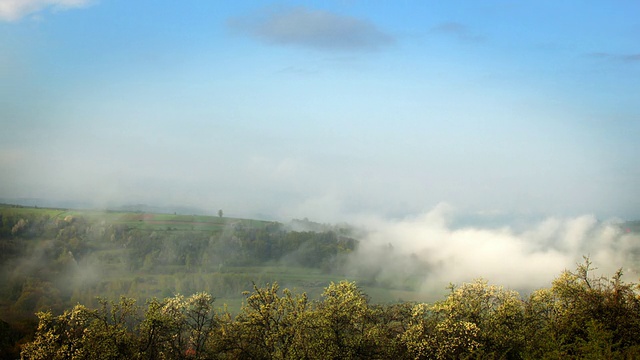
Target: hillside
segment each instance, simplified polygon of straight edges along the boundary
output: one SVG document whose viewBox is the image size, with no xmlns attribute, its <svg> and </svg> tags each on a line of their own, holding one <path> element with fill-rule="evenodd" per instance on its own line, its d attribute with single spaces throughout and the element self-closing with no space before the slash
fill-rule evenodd
<svg viewBox="0 0 640 360">
<path fill-rule="evenodd" d="M 0 237 L 3 246 L 2 265 L 8 270 L 2 284 L 13 296 L 9 300 L 16 300 L 22 296 L 17 291 L 19 282 L 41 280 L 60 290 L 63 301 L 67 297 L 73 302 L 80 300 L 90 302 L 94 296 L 115 297 L 125 294 L 142 299 L 153 296 L 164 296 L 176 293 L 190 294 L 198 290 L 210 291 L 219 297 L 240 298 L 242 291 L 251 289 L 252 283 L 278 280 L 296 287 L 306 288 L 325 285 L 341 275 L 334 270 L 339 257 L 355 249 L 357 241 L 349 236 L 347 229 L 327 228 L 324 232 L 290 231 L 281 223 L 254 220 L 207 216 L 156 214 L 128 212 L 33 208 L 4 205 L 0 208 Z"/>
<path fill-rule="evenodd" d="M 12 205 L 0 205 L 0 264 L 2 271 L 0 278 L 0 319 L 20 334 L 28 334 L 35 328 L 35 312 L 45 310 L 59 313 L 73 304 L 98 305 L 98 297 L 116 301 L 121 296 L 131 297 L 142 303 L 151 298 L 163 298 L 180 294 L 188 296 L 204 290 L 217 298 L 216 306 L 239 312 L 244 291 L 250 291 L 256 285 L 278 282 L 284 287 L 307 293 L 312 298 L 317 298 L 329 283 L 347 278 L 362 283 L 374 301 L 385 302 L 419 298 L 419 294 L 408 282 L 395 285 L 377 283 L 364 272 L 347 271 L 343 266 L 349 254 L 357 248 L 358 242 L 350 228 L 319 224 L 304 220 L 297 220 L 287 225 L 275 222 L 214 216 L 41 208 Z"/>
</svg>

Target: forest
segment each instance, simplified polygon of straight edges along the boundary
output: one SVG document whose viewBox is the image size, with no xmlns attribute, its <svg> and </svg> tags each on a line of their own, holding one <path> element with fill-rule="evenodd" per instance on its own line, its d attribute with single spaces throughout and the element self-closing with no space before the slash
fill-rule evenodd
<svg viewBox="0 0 640 360">
<path fill-rule="evenodd" d="M 402 300 L 395 296 L 374 298 L 371 294 L 411 294 L 412 283 L 393 284 L 367 274 L 371 268 L 352 274 L 346 265 L 349 254 L 359 247 L 359 230 L 346 225 L 336 226 L 297 220 L 290 224 L 206 216 L 27 208 L 7 205 L 0 207 L 0 263 L 3 272 L 0 281 L 0 351 L 3 358 L 43 359 L 219 359 L 389 359 L 442 359 L 485 358 L 492 359 L 595 358 L 627 359 L 640 357 L 640 300 L 637 283 L 624 282 L 622 270 L 607 277 L 593 275 L 594 266 L 588 257 L 573 270 L 559 273 L 551 286 L 523 295 L 481 279 L 471 282 L 451 285 L 443 298 L 432 302 Z M 628 224 L 635 232 L 635 222 Z"/>
<path fill-rule="evenodd" d="M 635 292 L 637 285 L 623 282 L 620 271 L 609 278 L 590 276 L 591 262 L 587 259 L 574 271 L 565 271 L 555 279 L 551 288 L 540 289 L 524 300 L 515 292 L 480 280 L 451 287 L 447 298 L 432 304 L 407 302 L 387 305 L 373 305 L 354 282 L 330 283 L 319 301 L 310 301 L 304 293 L 293 293 L 286 289 L 280 292 L 277 283 L 245 292 L 246 300 L 236 317 L 225 311 L 219 312 L 213 310 L 214 298 L 205 292 L 187 297 L 179 295 L 162 300 L 150 299 L 141 307 L 134 300 L 124 297 L 117 302 L 102 301 L 98 308 L 91 309 L 79 304 L 57 316 L 49 312 L 38 312 L 39 323 L 34 339 L 23 346 L 21 356 L 25 359 L 268 359 L 452 359 L 476 358 L 497 359 L 631 359 L 640 357 L 640 300 Z"/>
</svg>

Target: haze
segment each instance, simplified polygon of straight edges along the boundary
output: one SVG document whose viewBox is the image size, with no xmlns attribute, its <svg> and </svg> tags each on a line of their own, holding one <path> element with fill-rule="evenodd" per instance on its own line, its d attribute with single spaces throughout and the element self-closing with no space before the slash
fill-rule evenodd
<svg viewBox="0 0 640 360">
<path fill-rule="evenodd" d="M 0 0 L 0 199 L 46 199 L 50 201 L 73 201 L 97 207 L 139 204 L 194 207 L 212 215 L 222 208 L 228 216 L 286 219 L 307 217 L 317 221 L 343 221 L 365 215 L 385 219 L 419 218 L 445 201 L 463 214 L 482 216 L 640 219 L 640 100 L 640 3 L 632 1 L 481 2 L 401 1 L 249 2 L 82 0 Z"/>
</svg>

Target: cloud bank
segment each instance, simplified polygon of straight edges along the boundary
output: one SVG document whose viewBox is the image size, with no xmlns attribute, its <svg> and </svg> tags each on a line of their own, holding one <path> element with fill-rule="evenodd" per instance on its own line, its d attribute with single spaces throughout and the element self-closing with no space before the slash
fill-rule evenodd
<svg viewBox="0 0 640 360">
<path fill-rule="evenodd" d="M 9 21 L 16 21 L 27 15 L 39 12 L 46 8 L 61 9 L 77 8 L 87 6 L 91 0 L 0 0 L 0 20 Z"/>
<path fill-rule="evenodd" d="M 588 215 L 572 218 L 549 218 L 531 223 L 516 230 L 512 226 L 494 227 L 473 226 L 469 227 L 452 227 L 454 212 L 450 205 L 440 204 L 432 210 L 414 217 L 393 221 L 378 219 L 362 219 L 359 226 L 370 230 L 351 260 L 352 270 L 365 269 L 375 276 L 374 282 L 406 283 L 409 277 L 417 278 L 418 287 L 426 293 L 442 293 L 449 282 L 458 284 L 482 277 L 492 282 L 525 292 L 550 285 L 551 281 L 565 269 L 574 270 L 577 263 L 582 263 L 584 256 L 589 256 L 601 275 L 611 275 L 622 266 L 629 276 L 637 277 L 638 269 L 630 268 L 640 250 L 638 235 L 625 233 L 616 224 L 598 221 L 595 217 Z"/>
<path fill-rule="evenodd" d="M 372 23 L 368 21 L 325 11 L 300 7 L 264 12 L 257 16 L 253 16 L 229 19 L 228 24 L 232 29 L 271 44 L 286 45 L 304 47 L 327 51 L 360 51 L 377 50 L 394 42 L 393 37 L 381 31 Z"/>
</svg>

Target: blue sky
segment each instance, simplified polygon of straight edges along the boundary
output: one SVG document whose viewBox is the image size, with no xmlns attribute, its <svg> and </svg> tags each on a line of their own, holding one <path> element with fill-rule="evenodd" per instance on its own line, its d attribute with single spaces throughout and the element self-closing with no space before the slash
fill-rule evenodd
<svg viewBox="0 0 640 360">
<path fill-rule="evenodd" d="M 249 1 L 0 0 L 0 199 L 28 198 L 77 201 L 99 206 L 127 204 L 182 205 L 239 216 L 264 216 L 277 219 L 303 218 L 332 222 L 356 213 L 400 217 L 427 211 L 443 201 L 464 213 L 569 216 L 592 214 L 604 218 L 640 219 L 640 49 L 640 4 L 636 1 L 378 1 Z"/>
</svg>

